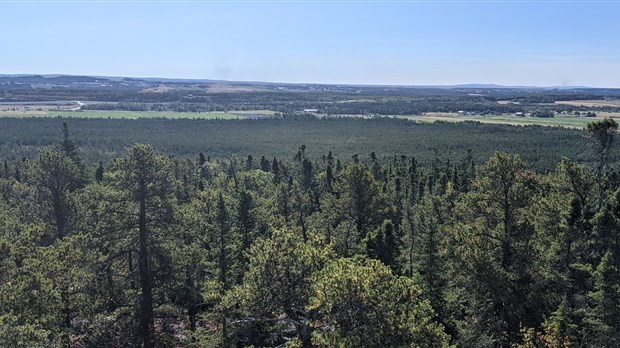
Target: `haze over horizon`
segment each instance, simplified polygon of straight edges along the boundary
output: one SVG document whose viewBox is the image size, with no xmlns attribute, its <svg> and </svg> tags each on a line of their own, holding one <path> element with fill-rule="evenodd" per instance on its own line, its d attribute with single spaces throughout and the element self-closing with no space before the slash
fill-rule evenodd
<svg viewBox="0 0 620 348">
<path fill-rule="evenodd" d="M 495 84 L 513 86 L 567 86 L 620 87 L 620 23 L 614 17 L 620 10 L 620 3 L 595 1 L 562 2 L 480 1 L 397 2 L 333 1 L 236 1 L 228 3 L 213 1 L 24 1 L 20 2 L 0 1 L 5 54 L 0 55 L 0 74 L 57 74 L 99 76 L 116 76 L 275 82 L 383 85 L 428 85 Z"/>
</svg>

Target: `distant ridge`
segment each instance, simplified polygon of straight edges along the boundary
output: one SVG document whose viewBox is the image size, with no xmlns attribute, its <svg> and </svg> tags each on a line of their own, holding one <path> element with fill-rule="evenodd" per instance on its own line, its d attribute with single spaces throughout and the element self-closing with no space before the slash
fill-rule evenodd
<svg viewBox="0 0 620 348">
<path fill-rule="evenodd" d="M 258 85 L 268 85 L 297 86 L 301 85 L 310 86 L 334 86 L 400 88 L 427 88 L 450 89 L 545 89 L 543 90 L 556 89 L 568 90 L 575 89 L 618 89 L 616 88 L 604 88 L 584 86 L 528 86 L 472 83 L 468 84 L 440 85 L 400 85 L 378 84 L 349 84 L 327 83 L 289 83 L 266 81 L 241 81 L 202 79 L 171 78 L 147 77 L 97 76 L 60 74 L 0 74 L 0 80 L 27 83 L 46 83 L 51 82 L 74 83 L 111 81 L 115 82 L 130 81 L 141 81 L 153 83 L 197 83 L 214 84 L 218 83 L 227 84 Z"/>
</svg>

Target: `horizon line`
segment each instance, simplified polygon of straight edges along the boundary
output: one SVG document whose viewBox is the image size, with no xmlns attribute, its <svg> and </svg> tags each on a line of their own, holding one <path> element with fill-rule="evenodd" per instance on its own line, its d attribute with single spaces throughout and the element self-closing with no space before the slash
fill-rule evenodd
<svg viewBox="0 0 620 348">
<path fill-rule="evenodd" d="M 243 83 L 261 84 L 306 85 L 326 85 L 335 86 L 368 87 L 397 87 L 404 88 L 408 87 L 427 88 L 456 88 L 460 87 L 465 88 L 527 88 L 550 89 L 620 89 L 620 87 L 577 85 L 531 85 L 505 84 L 489 82 L 442 83 L 432 84 L 398 84 L 380 83 L 314 82 L 288 82 L 261 80 L 234 80 L 209 78 L 191 77 L 138 76 L 118 75 L 110 75 L 67 73 L 0 73 L 0 78 L 5 77 L 25 77 L 40 76 L 44 78 L 63 77 L 86 77 L 108 79 L 124 79 L 149 80 L 160 81 L 171 80 L 170 83 L 175 83 L 175 80 L 202 82 Z"/>
</svg>

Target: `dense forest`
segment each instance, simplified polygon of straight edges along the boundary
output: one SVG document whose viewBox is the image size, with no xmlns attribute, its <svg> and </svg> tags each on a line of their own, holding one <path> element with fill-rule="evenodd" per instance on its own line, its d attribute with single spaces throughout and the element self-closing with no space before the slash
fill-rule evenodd
<svg viewBox="0 0 620 348">
<path fill-rule="evenodd" d="M 63 122 L 68 122 L 83 159 L 87 162 L 109 161 L 123 155 L 125 147 L 137 143 L 150 143 L 157 152 L 182 158 L 195 158 L 200 151 L 212 159 L 249 156 L 284 159 L 292 159 L 301 144 L 306 145 L 306 158 L 324 163 L 329 150 L 345 162 L 357 154 L 363 163 L 367 162 L 369 154 L 374 152 L 380 161 L 403 155 L 412 156 L 425 167 L 437 161 L 458 161 L 470 151 L 475 163 L 479 164 L 486 161 L 496 151 L 518 154 L 527 162 L 530 169 L 542 172 L 554 169 L 557 162 L 566 157 L 581 163 L 592 164 L 593 158 L 584 130 L 537 126 L 514 126 L 498 124 L 482 124 L 474 122 L 452 123 L 417 123 L 406 120 L 386 118 L 366 119 L 337 118 L 323 119 L 192 120 L 188 119 L 148 119 L 126 120 L 120 119 L 0 118 L 0 160 L 7 159 L 12 170 L 25 159 L 33 159 L 41 149 L 56 142 Z M 614 163 L 617 156 L 613 153 L 610 160 Z"/>
<path fill-rule="evenodd" d="M 134 144 L 95 165 L 83 155 L 90 145 L 75 141 L 68 125 L 52 128 L 57 140 L 52 144 L 36 144 L 31 156 L 4 162 L 0 175 L 0 346 L 9 347 L 421 347 L 615 347 L 620 345 L 620 178 L 610 167 L 618 124 L 607 119 L 590 123 L 586 133 L 564 131 L 589 150 L 587 166 L 569 158 L 548 159 L 551 170 L 536 170 L 517 153 L 493 152 L 480 162 L 475 148 L 452 160 L 435 156 L 423 161 L 412 155 L 376 156 L 375 150 L 339 157 L 337 151 L 309 157 L 310 147 L 301 144 L 288 157 L 195 155 L 178 157 L 145 144 Z M 539 128 L 512 127 L 536 134 Z M 549 152 L 533 142 L 528 146 Z"/>
</svg>

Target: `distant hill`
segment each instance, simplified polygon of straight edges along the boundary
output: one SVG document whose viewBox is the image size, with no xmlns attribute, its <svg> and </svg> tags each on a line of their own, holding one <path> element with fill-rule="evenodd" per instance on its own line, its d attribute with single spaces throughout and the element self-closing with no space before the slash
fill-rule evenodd
<svg viewBox="0 0 620 348">
<path fill-rule="evenodd" d="M 108 80 L 107 78 L 103 78 L 87 76 L 56 75 L 0 75 L 0 83 L 4 82 L 4 83 L 8 82 L 30 84 L 39 84 L 43 83 L 58 84 L 87 83 L 93 83 L 100 82 Z"/>
<path fill-rule="evenodd" d="M 517 86 L 494 84 L 479 84 L 475 83 L 467 84 L 443 85 L 386 85 L 364 84 L 330 84 L 308 83 L 283 83 L 263 81 L 235 81 L 204 79 L 167 78 L 151 77 L 129 77 L 107 76 L 90 76 L 74 75 L 52 74 L 0 74 L 0 83 L 7 82 L 35 84 L 40 83 L 57 83 L 61 84 L 109 82 L 141 82 L 179 84 L 207 84 L 224 83 L 232 85 L 270 85 L 293 86 L 331 86 L 354 87 L 363 87 L 370 88 L 374 87 L 395 88 L 426 88 L 453 89 L 561 89 L 565 90 L 578 89 L 597 89 L 592 87 L 582 86 Z"/>
</svg>

